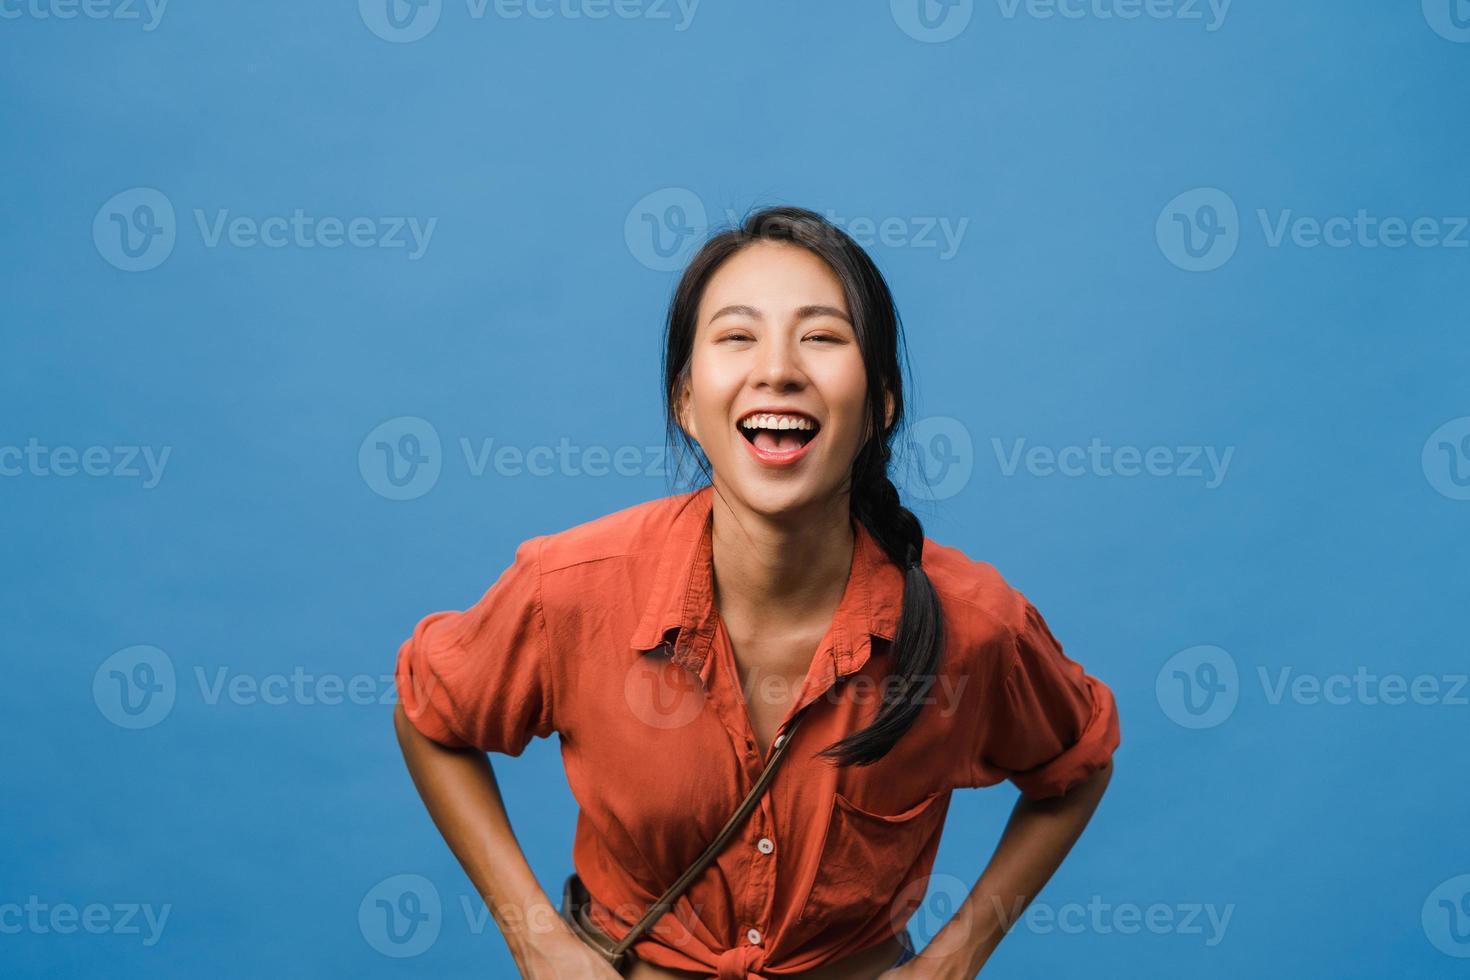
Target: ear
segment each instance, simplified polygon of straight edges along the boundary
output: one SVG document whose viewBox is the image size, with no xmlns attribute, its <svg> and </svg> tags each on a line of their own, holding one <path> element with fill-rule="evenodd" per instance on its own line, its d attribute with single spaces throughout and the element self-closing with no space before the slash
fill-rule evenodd
<svg viewBox="0 0 1470 980">
<path fill-rule="evenodd" d="M 885 431 L 892 425 L 893 421 L 895 405 L 893 395 L 886 387 L 884 390 L 885 412 L 885 421 L 884 425 Z M 870 421 L 865 418 L 863 439 L 865 443 L 872 436 L 872 426 Z"/>
<path fill-rule="evenodd" d="M 685 380 L 681 385 L 676 403 L 676 417 L 680 426 L 691 439 L 698 442 L 697 431 L 692 410 L 691 401 L 692 393 L 689 382 Z"/>
</svg>

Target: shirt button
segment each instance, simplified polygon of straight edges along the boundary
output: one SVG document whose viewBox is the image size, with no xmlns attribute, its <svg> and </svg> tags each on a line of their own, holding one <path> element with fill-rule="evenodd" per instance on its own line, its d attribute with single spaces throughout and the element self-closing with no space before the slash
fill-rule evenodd
<svg viewBox="0 0 1470 980">
<path fill-rule="evenodd" d="M 761 853 L 766 854 L 770 854 L 774 849 L 774 843 L 768 838 L 763 837 L 758 842 L 757 846 Z"/>
<path fill-rule="evenodd" d="M 786 739 L 786 734 L 782 733 L 775 738 L 773 745 L 774 748 L 780 748 L 784 743 Z"/>
<path fill-rule="evenodd" d="M 752 945 L 758 945 L 761 940 L 761 935 L 759 931 L 753 928 L 747 931 L 746 937 Z"/>
</svg>

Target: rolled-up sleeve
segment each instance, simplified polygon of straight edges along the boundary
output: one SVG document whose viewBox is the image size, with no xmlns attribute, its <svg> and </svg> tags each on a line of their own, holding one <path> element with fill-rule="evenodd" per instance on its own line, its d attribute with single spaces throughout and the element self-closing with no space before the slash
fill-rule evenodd
<svg viewBox="0 0 1470 980">
<path fill-rule="evenodd" d="M 466 610 L 433 612 L 421 619 L 399 649 L 395 676 L 398 695 L 409 719 L 422 734 L 445 746 L 519 755 L 532 737 L 547 737 L 555 730 L 548 640 L 540 586 L 540 537 L 519 544 L 512 561 L 476 604 Z"/>
<path fill-rule="evenodd" d="M 1120 742 L 1119 716 L 1111 689 L 1066 655 L 1037 609 L 1018 593 L 1024 611 L 1020 623 L 1009 636 L 1010 658 L 1001 678 L 992 686 L 977 759 L 976 785 L 989 785 L 1008 778 L 1028 798 L 1039 799 L 1061 795 L 1109 763 Z"/>
</svg>

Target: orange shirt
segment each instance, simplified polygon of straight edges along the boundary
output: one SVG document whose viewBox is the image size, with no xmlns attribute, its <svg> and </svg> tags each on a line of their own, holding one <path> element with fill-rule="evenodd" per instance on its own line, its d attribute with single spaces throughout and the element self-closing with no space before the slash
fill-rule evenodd
<svg viewBox="0 0 1470 980">
<path fill-rule="evenodd" d="M 775 778 L 749 819 L 670 911 L 633 946 L 636 955 L 656 965 L 732 977 L 778 977 L 809 970 L 871 946 L 900 931 L 922 898 L 922 886 L 904 889 L 930 873 L 953 788 L 990 786 L 1008 778 L 1029 798 L 1059 795 L 1107 762 L 1121 739 L 1111 690 L 1066 656 L 1037 610 L 989 565 L 926 538 L 922 562 L 942 601 L 945 656 L 918 719 L 888 754 L 872 766 L 837 768 L 812 754 L 868 723 L 878 712 L 903 595 L 903 574 L 856 519 L 855 546 L 845 591 L 790 712 L 810 704 Z M 517 548 L 513 562 L 470 610 L 428 614 L 398 651 L 397 688 L 406 711 L 419 731 L 445 745 L 520 755 L 530 738 L 558 733 L 568 784 L 579 804 L 573 863 L 593 898 L 592 918 L 618 939 L 718 833 L 762 769 L 732 650 L 712 597 L 711 487 L 649 501 L 557 533 L 529 538 Z"/>
</svg>

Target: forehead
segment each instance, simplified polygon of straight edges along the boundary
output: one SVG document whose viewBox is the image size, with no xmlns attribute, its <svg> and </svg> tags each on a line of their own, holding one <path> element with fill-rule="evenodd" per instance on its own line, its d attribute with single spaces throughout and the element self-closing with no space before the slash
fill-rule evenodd
<svg viewBox="0 0 1470 980">
<path fill-rule="evenodd" d="M 806 305 L 829 305 L 849 313 L 840 280 L 824 260 L 805 248 L 787 243 L 762 241 L 746 247 L 724 262 L 709 279 L 700 303 L 700 321 L 707 320 L 714 312 L 728 304 L 752 306 L 767 316 L 782 314 Z"/>
</svg>

